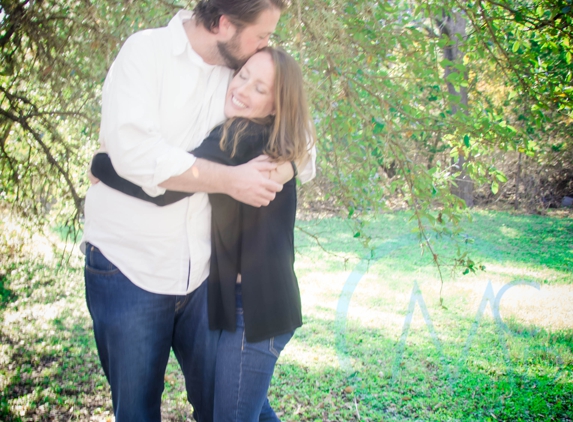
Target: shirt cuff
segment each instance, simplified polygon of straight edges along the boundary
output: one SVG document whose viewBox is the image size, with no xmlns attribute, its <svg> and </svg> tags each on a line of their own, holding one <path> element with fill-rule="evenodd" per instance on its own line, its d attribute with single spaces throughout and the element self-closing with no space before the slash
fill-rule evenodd
<svg viewBox="0 0 573 422">
<path fill-rule="evenodd" d="M 153 187 L 143 187 L 144 192 L 153 197 L 160 195 L 166 192 L 166 189 L 159 186 L 158 185 L 172 177 L 180 175 L 192 167 L 196 160 L 196 159 L 192 154 L 184 153 L 179 149 L 173 148 L 173 149 L 157 158 L 155 172 L 153 178 Z"/>
<path fill-rule="evenodd" d="M 297 177 L 300 182 L 304 184 L 304 183 L 308 182 L 314 178 L 316 174 L 316 148 L 314 145 L 309 152 L 310 157 L 309 158 L 304 166 L 298 168 L 298 175 Z"/>
</svg>

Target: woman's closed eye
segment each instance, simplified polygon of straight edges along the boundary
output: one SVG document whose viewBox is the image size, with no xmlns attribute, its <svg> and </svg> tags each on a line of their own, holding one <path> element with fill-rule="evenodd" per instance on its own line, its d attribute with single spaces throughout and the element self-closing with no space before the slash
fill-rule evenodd
<svg viewBox="0 0 573 422">
<path fill-rule="evenodd" d="M 225 113 L 226 117 L 263 118 L 271 114 L 274 109 L 274 84 L 275 70 L 271 55 L 266 52 L 259 52 L 252 56 L 231 81 L 229 85 L 225 102 Z"/>
</svg>

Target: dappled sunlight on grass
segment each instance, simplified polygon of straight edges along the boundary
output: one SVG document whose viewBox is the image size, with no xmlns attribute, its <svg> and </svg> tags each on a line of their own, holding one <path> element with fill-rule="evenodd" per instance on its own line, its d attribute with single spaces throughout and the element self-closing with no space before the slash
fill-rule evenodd
<svg viewBox="0 0 573 422">
<path fill-rule="evenodd" d="M 509 260 L 504 263 L 485 262 L 486 267 L 486 271 L 482 276 L 492 280 L 497 278 L 501 279 L 516 278 L 532 279 L 541 283 L 561 281 L 566 282 L 573 282 L 573 275 L 568 272 L 554 270 L 543 266 L 533 268 L 525 264 L 512 262 Z"/>
<path fill-rule="evenodd" d="M 311 272 L 303 276 L 298 277 L 301 294 L 301 298 L 304 316 L 316 316 L 325 319 L 329 319 L 333 320 L 340 293 L 348 274 L 341 272 L 333 273 L 315 272 Z"/>
<path fill-rule="evenodd" d="M 502 235 L 507 238 L 517 238 L 523 234 L 519 232 L 519 231 L 515 229 L 510 227 L 502 226 L 499 230 Z"/>
<path fill-rule="evenodd" d="M 514 257 L 505 243 L 516 239 L 531 243 L 529 237 L 519 239 L 527 230 L 527 217 L 518 222 L 526 228 L 501 227 L 499 232 L 508 234 L 491 242 L 482 240 L 478 248 L 468 247 L 473 259 L 486 265 L 486 271 L 452 277 L 448 274 L 443 287 L 429 257 L 421 255 L 418 245 L 402 243 L 362 269 L 364 273 L 353 290 L 345 319 L 345 353 L 354 374 L 348 380 L 354 399 L 359 398 L 356 410 L 365 418 L 396 420 L 482 420 L 489 418 L 536 420 L 557 417 L 573 418 L 572 357 L 572 338 L 559 335 L 570 330 L 573 320 L 571 273 L 563 270 L 563 244 L 555 243 L 556 259 L 549 267 L 534 258 L 530 264 L 525 257 L 535 254 L 535 249 L 527 249 Z M 331 299 L 340 294 L 346 283 L 340 283 L 340 262 L 329 264 L 336 272 L 325 274 L 322 262 L 328 256 L 315 248 L 301 249 L 297 264 L 305 268 L 305 274 L 300 279 L 306 313 L 330 321 L 328 310 L 337 311 Z M 305 368 L 320 368 L 311 361 L 321 359 L 307 343 L 318 338 L 316 332 L 298 348 L 293 361 Z M 406 324 L 415 281 L 425 304 L 425 315 L 416 301 L 411 319 Z M 352 413 L 350 397 L 339 394 L 332 407 Z M 540 291 L 528 285 L 507 288 L 508 284 L 520 280 L 539 283 Z M 491 295 L 482 312 L 480 308 L 488 287 L 491 281 Z M 506 289 L 499 298 L 499 321 L 493 311 L 494 303 L 502 289 Z M 535 221 L 541 232 L 548 223 L 543 220 Z M 357 268 L 356 264 L 345 271 L 347 277 Z M 444 396 L 455 398 L 444 406 Z M 345 250 L 346 245 L 334 245 L 334 249 Z M 546 239 L 545 244 L 554 243 L 553 237 Z M 328 354 L 321 345 L 319 353 Z M 440 293 L 445 307 L 440 307 Z M 322 398 L 332 401 L 332 394 Z M 482 234 L 490 235 L 488 231 L 478 230 Z M 336 351 L 336 344 L 330 345 Z"/>
<path fill-rule="evenodd" d="M 463 275 L 446 267 L 443 287 L 429 253 L 422 254 L 417 240 L 410 232 L 403 214 L 383 216 L 367 228 L 373 236 L 373 248 L 379 253 L 369 262 L 362 260 L 372 253 L 355 239 L 342 219 L 303 222 L 305 230 L 317 232 L 322 248 L 311 236 L 297 232 L 296 268 L 302 296 L 304 323 L 279 359 L 269 397 L 283 421 L 395 421 L 562 420 L 573 420 L 573 281 L 566 259 L 571 243 L 563 243 L 572 226 L 566 221 L 524 216 L 513 218 L 506 214 L 478 213 L 468 232 L 475 232 L 476 244 L 467 245 L 473 259 L 486 265 L 486 270 Z M 84 296 L 81 255 L 75 254 L 68 265 L 60 269 L 45 251 L 4 270 L 2 302 L 0 308 L 0 421 L 48 420 L 111 421 L 111 402 L 107 383 L 100 368 Z M 175 358 L 171 356 L 166 374 L 162 413 L 164 421 L 191 421 L 191 408 L 186 399 L 184 381 Z M 435 245 L 443 246 L 446 254 L 454 252 L 454 242 L 440 239 Z M 548 247 L 543 263 L 536 255 L 539 242 Z M 538 283 L 539 291 L 530 285 L 506 287 L 519 280 Z M 499 299 L 499 321 L 493 311 L 495 299 Z M 551 241 L 530 239 L 538 234 Z M 352 273 L 363 275 L 350 283 Z M 550 226 L 550 237 L 542 234 Z M 498 227 L 488 231 L 489 224 Z"/>
<path fill-rule="evenodd" d="M 404 315 L 400 313 L 378 310 L 371 308 L 353 305 L 349 312 L 348 323 L 349 327 L 354 322 L 358 322 L 362 328 L 370 328 L 383 329 L 390 332 L 399 334 L 399 330 L 401 330 L 403 323 Z"/>
<path fill-rule="evenodd" d="M 306 368 L 321 369 L 325 367 L 340 368 L 335 349 L 330 346 L 320 345 L 309 345 L 306 343 L 298 341 L 295 335 L 281 354 L 281 361 L 283 364 L 292 363 Z"/>
<path fill-rule="evenodd" d="M 56 272 L 44 255 L 36 256 L 37 261 L 28 261 L 12 272 L 11 285 L 17 296 L 16 300 L 8 304 L 1 316 L 0 336 L 3 346 L 0 350 L 0 362 L 6 362 L 0 368 L 0 410 L 3 420 L 25 420 L 33 414 L 37 420 L 60 420 L 64 414 L 71 420 L 106 420 L 109 416 L 109 399 L 107 386 L 100 370 L 91 331 L 91 325 L 83 297 L 83 285 L 79 268 L 81 261 L 78 257 L 73 258 L 76 269 L 61 269 Z"/>
<path fill-rule="evenodd" d="M 58 317 L 63 309 L 66 309 L 67 305 L 66 301 L 62 300 L 54 303 L 44 304 L 35 304 L 28 308 L 19 309 L 4 313 L 4 324 L 18 324 L 20 334 L 32 335 L 39 332 L 47 332 L 52 335 L 49 330 L 54 319 Z M 85 318 L 87 315 L 80 315 Z M 26 321 L 29 323 L 22 323 Z"/>
<path fill-rule="evenodd" d="M 544 328 L 548 330 L 573 329 L 573 288 L 569 286 L 557 285 L 553 286 L 549 285 L 546 286 L 542 285 L 539 291 L 527 286 L 517 286 L 511 289 L 504 295 L 500 305 L 501 314 L 504 319 L 513 318 L 520 321 L 524 324 Z"/>
</svg>

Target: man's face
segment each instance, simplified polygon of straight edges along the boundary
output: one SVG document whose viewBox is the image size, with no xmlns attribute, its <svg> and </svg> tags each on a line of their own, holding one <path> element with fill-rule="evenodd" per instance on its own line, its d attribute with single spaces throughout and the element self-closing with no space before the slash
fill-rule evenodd
<svg viewBox="0 0 573 422">
<path fill-rule="evenodd" d="M 280 9 L 272 7 L 261 12 L 256 22 L 239 30 L 236 31 L 230 40 L 224 42 L 220 41 L 217 43 L 219 52 L 228 67 L 235 69 L 239 69 L 246 60 L 262 48 L 268 45 L 269 38 L 274 31 L 280 17 Z"/>
</svg>

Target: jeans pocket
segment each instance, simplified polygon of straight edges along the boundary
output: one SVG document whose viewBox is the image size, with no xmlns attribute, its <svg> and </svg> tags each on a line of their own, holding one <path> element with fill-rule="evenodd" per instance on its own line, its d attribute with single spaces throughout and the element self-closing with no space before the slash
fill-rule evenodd
<svg viewBox="0 0 573 422">
<path fill-rule="evenodd" d="M 288 333 L 273 337 L 269 341 L 269 351 L 277 358 L 279 358 L 280 354 L 286 345 L 290 341 L 295 331 Z"/>
<path fill-rule="evenodd" d="M 88 243 L 86 246 L 86 262 L 85 267 L 86 271 L 94 274 L 103 275 L 112 275 L 116 274 L 120 272 L 118 268 L 107 259 L 101 252 L 98 248 Z"/>
</svg>

